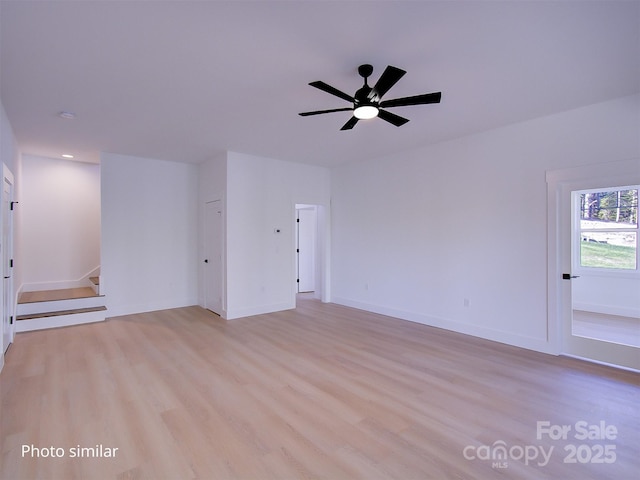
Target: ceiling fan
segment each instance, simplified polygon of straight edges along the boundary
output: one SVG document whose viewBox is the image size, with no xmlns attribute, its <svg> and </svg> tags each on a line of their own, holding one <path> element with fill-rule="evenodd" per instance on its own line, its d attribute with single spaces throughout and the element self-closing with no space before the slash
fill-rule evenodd
<svg viewBox="0 0 640 480">
<path fill-rule="evenodd" d="M 373 67 L 367 63 L 358 67 L 358 74 L 364 78 L 364 84 L 353 97 L 321 81 L 310 82 L 309 85 L 352 103 L 352 107 L 298 113 L 302 116 L 307 116 L 344 111 L 353 111 L 353 115 L 343 126 L 340 130 L 351 130 L 359 120 L 377 117 L 398 127 L 403 125 L 410 120 L 385 110 L 382 108 L 439 103 L 441 98 L 441 92 L 437 92 L 388 100 L 380 100 L 399 80 L 407 72 L 394 66 L 387 66 L 377 82 L 372 88 L 366 81 L 373 71 Z"/>
</svg>

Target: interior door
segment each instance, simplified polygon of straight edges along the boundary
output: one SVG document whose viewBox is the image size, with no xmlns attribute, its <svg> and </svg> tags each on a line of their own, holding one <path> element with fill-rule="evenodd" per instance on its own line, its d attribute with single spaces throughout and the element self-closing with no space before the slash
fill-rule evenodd
<svg viewBox="0 0 640 480">
<path fill-rule="evenodd" d="M 2 212 L 2 236 L 1 240 L 3 275 L 3 293 L 2 336 L 3 354 L 13 340 L 13 330 L 12 319 L 14 314 L 13 309 L 13 281 L 12 277 L 13 265 L 13 236 L 12 203 L 13 186 L 11 177 L 6 171 L 3 177 Z"/>
<path fill-rule="evenodd" d="M 221 315 L 224 307 L 223 302 L 223 243 L 222 206 L 220 200 L 205 203 L 204 228 L 204 250 L 205 254 L 204 265 L 204 278 L 205 308 Z"/>
<path fill-rule="evenodd" d="M 585 287 L 577 282 L 587 282 L 589 278 L 576 269 L 581 257 L 581 243 L 584 239 L 576 238 L 578 217 L 576 201 L 580 192 L 589 189 L 603 190 L 616 188 L 629 182 L 639 183 L 640 173 L 636 172 L 635 176 L 591 178 L 579 179 L 563 183 L 560 188 L 559 207 L 560 248 L 561 280 L 561 344 L 562 353 L 623 367 L 640 370 L 640 349 L 631 342 L 617 341 L 605 335 L 590 333 L 578 327 L 575 315 L 579 310 L 576 304 L 576 291 Z M 603 312 L 591 311 L 591 322 L 599 328 L 608 329 L 612 324 L 612 319 L 616 316 L 607 316 Z M 632 319 L 627 334 L 632 336 L 640 334 L 640 318 Z M 608 298 L 609 308 L 615 307 L 617 290 L 601 293 Z M 594 305 L 604 303 L 597 298 L 592 298 Z M 600 275 L 614 277 L 613 272 L 605 272 Z M 635 273 L 629 272 L 622 275 L 632 278 Z M 589 241 L 589 236 L 584 237 Z"/>
<path fill-rule="evenodd" d="M 301 208 L 297 210 L 297 255 L 298 277 L 298 293 L 315 291 L 316 263 L 316 240 L 317 220 L 315 207 Z"/>
</svg>

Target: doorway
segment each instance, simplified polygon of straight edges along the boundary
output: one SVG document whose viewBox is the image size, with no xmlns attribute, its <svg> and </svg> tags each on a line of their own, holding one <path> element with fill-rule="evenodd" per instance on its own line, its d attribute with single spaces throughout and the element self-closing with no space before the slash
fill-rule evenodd
<svg viewBox="0 0 640 480">
<path fill-rule="evenodd" d="M 294 263 L 295 267 L 293 279 L 295 283 L 294 288 L 295 295 L 306 295 L 325 302 L 329 302 L 329 292 L 328 281 L 329 275 L 327 261 L 328 256 L 326 251 L 328 247 L 328 211 L 323 205 L 307 204 L 295 204 L 295 259 Z"/>
<path fill-rule="evenodd" d="M 316 276 L 316 247 L 317 225 L 317 211 L 315 206 L 311 205 L 302 205 L 296 207 L 296 255 L 297 287 L 297 293 L 306 293 L 315 292 Z"/>
<path fill-rule="evenodd" d="M 223 256 L 223 221 L 222 204 L 221 200 L 205 202 L 204 223 L 204 302 L 206 308 L 219 315 L 223 315 L 224 305 L 224 296 L 223 287 L 224 283 Z"/>
<path fill-rule="evenodd" d="M 640 284 L 637 247 L 626 249 L 624 245 L 614 245 L 622 240 L 621 232 L 625 232 L 626 241 L 638 240 L 637 203 L 631 190 L 640 183 L 640 161 L 634 160 L 547 172 L 549 218 L 549 338 L 556 344 L 558 353 L 640 371 L 640 350 L 636 337 L 640 335 L 640 307 L 637 303 L 637 288 Z M 587 210 L 596 198 L 602 198 L 609 194 L 609 214 L 600 214 Z M 617 201 L 619 197 L 627 196 L 627 201 Z M 621 251 L 626 258 L 619 264 Z M 622 337 L 620 336 L 622 324 L 626 324 Z"/>
<path fill-rule="evenodd" d="M 636 347 L 640 347 L 640 277 L 638 269 L 638 185 L 630 185 L 572 191 L 572 272 L 575 279 L 572 283 L 572 335 Z"/>
</svg>

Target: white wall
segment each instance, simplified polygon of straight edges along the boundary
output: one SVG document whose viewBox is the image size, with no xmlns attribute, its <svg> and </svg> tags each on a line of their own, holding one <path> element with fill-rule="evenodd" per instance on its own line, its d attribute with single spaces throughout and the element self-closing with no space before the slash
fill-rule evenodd
<svg viewBox="0 0 640 480">
<path fill-rule="evenodd" d="M 19 154 L 17 146 L 17 142 L 14 135 L 13 130 L 9 121 L 2 103 L 0 103 L 0 156 L 1 162 L 5 164 L 15 175 L 17 171 Z"/>
<path fill-rule="evenodd" d="M 203 163 L 198 166 L 199 171 L 198 175 L 199 181 L 199 200 L 203 203 L 223 199 L 227 188 L 227 152 L 223 153 Z"/>
<path fill-rule="evenodd" d="M 226 249 L 227 281 L 227 318 L 235 318 L 291 308 L 295 307 L 295 203 L 301 203 L 329 206 L 329 171 L 323 168 L 237 153 L 229 151 L 227 161 Z M 274 233 L 277 228 L 281 233 Z"/>
<path fill-rule="evenodd" d="M 65 160 L 24 155 L 22 161 L 21 193 L 19 207 L 21 215 L 21 245 L 22 257 L 21 264 L 23 291 L 29 291 L 60 288 L 69 288 L 82 285 L 90 273 L 100 266 L 100 171 L 98 165 Z"/>
<path fill-rule="evenodd" d="M 198 281 L 197 237 L 198 225 L 198 170 L 196 165 L 112 154 L 101 154 L 102 223 L 102 284 L 106 297 L 109 316 L 193 305 L 197 303 Z"/>
<path fill-rule="evenodd" d="M 547 234 L 545 170 L 578 165 L 608 162 L 640 156 L 640 96 L 636 95 L 490 131 L 484 133 L 373 161 L 346 165 L 332 170 L 332 298 L 335 302 L 543 351 L 552 350 L 547 341 Z"/>
</svg>

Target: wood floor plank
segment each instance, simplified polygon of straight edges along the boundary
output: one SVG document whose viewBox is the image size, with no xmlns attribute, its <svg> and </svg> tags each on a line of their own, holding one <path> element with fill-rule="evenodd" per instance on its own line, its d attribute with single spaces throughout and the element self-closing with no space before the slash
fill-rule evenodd
<svg viewBox="0 0 640 480">
<path fill-rule="evenodd" d="M 640 469 L 640 375 L 563 357 L 551 356 L 362 311 L 300 298 L 296 310 L 227 321 L 197 306 L 118 317 L 100 323 L 18 334 L 8 354 L 0 380 L 0 480 L 17 480 L 37 478 L 92 479 L 296 479 L 300 478 L 363 479 L 631 479 Z M 581 446 L 583 457 L 605 443 L 614 447 L 614 463 L 565 462 L 569 445 Z M 597 426 L 602 422 L 618 429 L 614 439 L 575 440 L 575 424 L 581 421 Z M 539 420 L 573 428 L 567 439 L 536 438 Z M 63 458 L 23 456 L 23 445 L 64 448 Z M 114 456 L 71 458 L 71 448 L 119 448 Z M 480 456 L 501 442 L 516 449 L 504 463 Z M 540 466 L 537 459 L 516 458 L 525 447 L 551 449 L 548 463 Z"/>
</svg>

